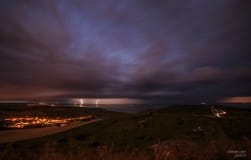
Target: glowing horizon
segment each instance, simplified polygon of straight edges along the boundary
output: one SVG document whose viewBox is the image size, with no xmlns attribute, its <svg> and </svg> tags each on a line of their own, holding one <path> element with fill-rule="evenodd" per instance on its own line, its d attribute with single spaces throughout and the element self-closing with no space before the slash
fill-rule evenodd
<svg viewBox="0 0 251 160">
<path fill-rule="evenodd" d="M 94 105 L 101 104 L 142 104 L 143 102 L 143 100 L 137 99 L 121 98 L 76 98 L 71 100 L 74 104 L 84 105 L 83 101 L 84 102 L 86 103 L 84 104 L 96 104 Z"/>
</svg>

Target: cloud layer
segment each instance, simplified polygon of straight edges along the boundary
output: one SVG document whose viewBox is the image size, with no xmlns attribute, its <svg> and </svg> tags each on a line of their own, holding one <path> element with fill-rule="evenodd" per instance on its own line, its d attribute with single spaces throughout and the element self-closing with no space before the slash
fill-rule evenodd
<svg viewBox="0 0 251 160">
<path fill-rule="evenodd" d="M 251 68 L 250 64 L 251 56 L 250 52 L 251 46 L 251 4 L 248 0 L 238 1 L 233 0 L 211 1 L 203 1 L 139 0 L 117 1 L 113 0 L 97 1 L 64 0 L 58 1 L 45 0 L 41 1 L 0 0 L 0 99 L 76 98 L 85 97 L 121 97 L 158 98 L 164 101 L 180 103 L 203 101 L 216 101 L 224 97 L 251 96 Z"/>
</svg>

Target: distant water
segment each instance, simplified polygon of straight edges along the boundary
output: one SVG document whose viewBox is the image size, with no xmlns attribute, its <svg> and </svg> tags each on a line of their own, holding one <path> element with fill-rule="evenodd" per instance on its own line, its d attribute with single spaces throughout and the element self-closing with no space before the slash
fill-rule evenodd
<svg viewBox="0 0 251 160">
<path fill-rule="evenodd" d="M 155 109 L 168 107 L 168 105 L 148 104 L 100 104 L 96 106 L 95 104 L 86 104 L 81 107 L 95 108 L 100 108 L 112 111 L 122 112 L 133 113 L 141 112 L 152 109 Z M 2 103 L 2 105 L 0 108 L 0 109 L 7 108 L 5 107 L 9 108 L 18 107 L 18 108 L 23 107 L 25 110 L 25 107 L 40 106 L 39 104 L 35 103 Z M 55 104 L 55 107 L 80 107 L 79 105 L 70 104 L 62 103 L 52 103 L 50 104 Z M 43 106 L 48 106 L 50 103 L 47 104 Z"/>
<path fill-rule="evenodd" d="M 96 106 L 97 105 L 92 105 L 88 104 L 90 105 L 84 105 L 81 107 L 85 108 L 83 107 L 92 108 L 99 108 L 111 111 L 121 112 L 130 113 L 135 113 L 142 112 L 147 110 L 159 108 L 163 108 L 163 106 L 150 105 L 144 104 L 117 104 L 107 105 L 109 104 L 104 105 L 100 105 Z M 71 105 L 64 104 L 62 105 L 57 105 L 55 106 L 73 107 L 75 106 L 71 104 Z M 74 107 L 78 107 L 80 106 L 76 106 Z"/>
<path fill-rule="evenodd" d="M 157 105 L 141 104 L 110 104 L 112 105 L 106 104 L 99 104 L 98 106 L 89 104 L 87 105 L 83 105 L 82 107 L 93 108 L 99 108 L 111 111 L 121 112 L 130 113 L 136 113 L 141 112 L 152 109 L 163 108 L 168 106 L 166 105 Z M 70 107 L 74 107 L 72 104 L 60 104 L 55 106 Z M 76 107 L 80 107 L 80 106 L 77 105 Z"/>
<path fill-rule="evenodd" d="M 152 109 L 163 108 L 168 106 L 166 105 L 157 105 L 141 104 L 123 105 L 117 104 L 119 105 L 101 105 L 97 107 L 100 108 L 105 109 L 107 110 L 120 112 L 133 113 L 141 112 Z M 95 105 L 94 107 L 96 107 Z"/>
</svg>

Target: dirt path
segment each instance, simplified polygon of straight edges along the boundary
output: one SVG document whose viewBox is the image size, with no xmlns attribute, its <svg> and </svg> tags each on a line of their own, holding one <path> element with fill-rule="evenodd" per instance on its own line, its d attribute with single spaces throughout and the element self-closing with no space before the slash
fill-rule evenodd
<svg viewBox="0 0 251 160">
<path fill-rule="evenodd" d="M 45 136 L 49 135 L 54 134 L 72 129 L 80 126 L 85 125 L 96 122 L 102 120 L 100 119 L 96 119 L 85 122 L 75 122 L 70 124 L 66 126 L 60 127 L 55 126 L 49 127 L 40 128 L 26 129 L 18 129 L 12 130 L 0 131 L 0 144 L 3 143 L 15 142 L 24 140 L 36 138 Z"/>
</svg>

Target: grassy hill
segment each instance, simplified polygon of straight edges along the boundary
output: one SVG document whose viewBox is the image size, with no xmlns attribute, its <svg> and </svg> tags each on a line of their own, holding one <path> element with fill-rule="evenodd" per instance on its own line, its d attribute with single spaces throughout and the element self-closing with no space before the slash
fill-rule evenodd
<svg viewBox="0 0 251 160">
<path fill-rule="evenodd" d="M 53 144 L 53 148 L 60 152 L 72 151 L 79 152 L 83 150 L 96 149 L 102 147 L 112 148 L 112 151 L 117 152 L 136 150 L 146 151 L 156 144 L 174 144 L 175 152 L 177 148 L 176 144 L 185 144 L 191 148 L 202 147 L 206 151 L 208 146 L 212 147 L 212 143 L 217 150 L 220 151 L 224 150 L 224 154 L 226 157 L 226 147 L 236 147 L 240 149 L 245 149 L 250 147 L 251 129 L 251 111 L 228 108 L 224 108 L 228 113 L 228 117 L 224 118 L 217 118 L 213 117 L 209 106 L 175 106 L 163 109 L 153 110 L 135 114 L 124 114 L 102 110 L 103 109 L 90 109 L 85 112 L 104 118 L 103 121 L 73 129 L 65 132 L 37 139 L 24 141 L 12 144 L 10 145 L 16 149 L 24 148 L 40 152 L 42 148 L 48 144 Z M 1 147 L 5 149 L 6 145 Z"/>
</svg>

